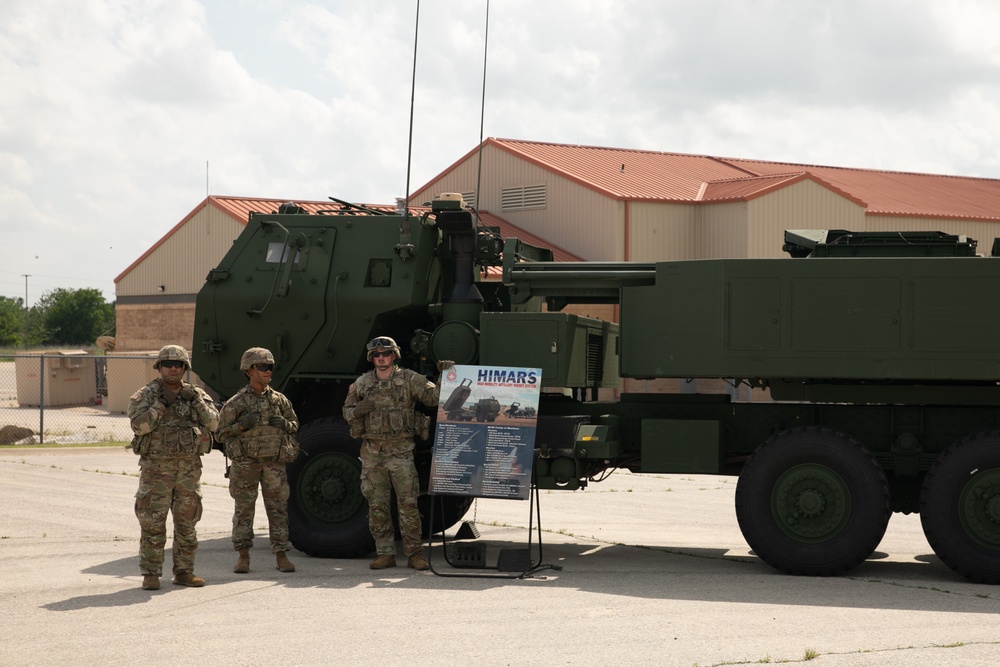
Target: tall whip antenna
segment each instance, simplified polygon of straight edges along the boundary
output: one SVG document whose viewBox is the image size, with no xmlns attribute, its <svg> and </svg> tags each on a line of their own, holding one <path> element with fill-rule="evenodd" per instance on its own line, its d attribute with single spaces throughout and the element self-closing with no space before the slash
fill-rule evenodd
<svg viewBox="0 0 1000 667">
<path fill-rule="evenodd" d="M 417 48 L 419 28 L 420 0 L 417 0 L 416 11 L 413 56 L 413 68 L 411 86 L 411 103 L 409 125 L 409 132 L 406 179 L 405 198 L 403 216 L 404 222 L 404 226 L 407 227 L 409 207 L 410 189 L 410 177 L 412 153 L 413 129 L 415 86 L 417 59 Z"/>
<path fill-rule="evenodd" d="M 481 116 L 477 173 L 477 181 L 475 193 L 475 206 L 477 218 L 479 213 L 481 182 L 483 138 L 484 132 L 485 98 L 486 90 L 486 76 L 488 45 L 489 13 L 489 0 L 487 0 L 486 5 L 485 35 L 484 44 L 484 55 L 482 85 Z"/>
</svg>

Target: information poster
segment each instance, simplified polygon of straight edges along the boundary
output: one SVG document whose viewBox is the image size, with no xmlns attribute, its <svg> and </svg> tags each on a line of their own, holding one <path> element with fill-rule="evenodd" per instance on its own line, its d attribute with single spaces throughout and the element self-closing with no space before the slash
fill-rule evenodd
<svg viewBox="0 0 1000 667">
<path fill-rule="evenodd" d="M 530 491 L 541 377 L 541 369 L 525 368 L 458 365 L 445 371 L 442 378 L 430 478 L 429 492 L 433 495 L 455 495 L 491 498 L 528 499 Z"/>
</svg>

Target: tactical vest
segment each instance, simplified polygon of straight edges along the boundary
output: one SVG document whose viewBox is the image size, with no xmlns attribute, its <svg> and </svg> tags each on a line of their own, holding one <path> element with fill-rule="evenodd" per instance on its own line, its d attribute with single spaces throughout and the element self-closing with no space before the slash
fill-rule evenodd
<svg viewBox="0 0 1000 667">
<path fill-rule="evenodd" d="M 168 407 L 153 430 L 148 434 L 134 437 L 132 445 L 135 453 L 152 458 L 176 458 L 192 456 L 207 453 L 211 448 L 211 436 L 204 432 L 199 425 L 197 413 L 191 402 L 183 400 L 177 397 Z"/>
<path fill-rule="evenodd" d="M 259 459 L 277 458 L 282 446 L 292 437 L 283 428 L 271 426 L 265 423 L 256 425 L 247 431 L 239 434 L 226 442 L 226 453 L 229 458 L 236 459 L 246 458 Z"/>
<path fill-rule="evenodd" d="M 356 420 L 352 427 L 352 436 L 370 440 L 377 440 L 390 442 L 412 440 L 415 434 L 427 437 L 424 432 L 429 425 L 429 418 L 414 410 L 414 400 L 411 393 L 405 370 L 401 369 L 395 372 L 390 380 L 384 381 L 376 379 L 374 372 L 365 373 L 355 383 L 355 391 L 360 399 L 370 401 L 374 408 L 361 420 Z M 363 426 L 359 433 L 356 426 Z"/>
</svg>

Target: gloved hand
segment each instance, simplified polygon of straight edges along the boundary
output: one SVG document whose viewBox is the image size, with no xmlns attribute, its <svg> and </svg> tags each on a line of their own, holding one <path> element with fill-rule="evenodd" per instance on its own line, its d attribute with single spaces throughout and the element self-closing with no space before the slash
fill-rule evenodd
<svg viewBox="0 0 1000 667">
<path fill-rule="evenodd" d="M 198 393 L 194 386 L 190 385 L 185 385 L 178 393 L 179 398 L 185 401 L 191 401 L 198 397 Z"/>
<path fill-rule="evenodd" d="M 270 426 L 280 428 L 286 431 L 288 430 L 288 421 L 283 417 L 279 415 L 274 415 L 269 418 L 268 423 Z"/>
<path fill-rule="evenodd" d="M 368 414 L 372 412 L 374 408 L 374 404 L 366 399 L 360 401 L 355 405 L 353 415 L 354 419 L 359 419 L 363 418 Z"/>
<path fill-rule="evenodd" d="M 257 422 L 257 415 L 251 412 L 244 412 L 237 420 L 237 424 L 242 431 L 250 430 Z"/>
<path fill-rule="evenodd" d="M 162 417 L 165 413 L 169 407 L 165 400 L 164 400 L 162 396 L 156 399 L 151 408 L 157 415 Z"/>
<path fill-rule="evenodd" d="M 444 371 L 455 366 L 455 362 L 451 360 L 440 360 L 436 362 L 437 369 L 440 373 Z"/>
</svg>

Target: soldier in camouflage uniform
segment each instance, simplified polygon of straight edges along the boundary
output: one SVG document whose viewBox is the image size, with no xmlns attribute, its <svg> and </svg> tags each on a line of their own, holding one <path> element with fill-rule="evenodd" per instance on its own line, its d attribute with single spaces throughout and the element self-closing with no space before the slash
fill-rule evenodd
<svg viewBox="0 0 1000 667">
<path fill-rule="evenodd" d="M 140 566 L 145 590 L 159 590 L 166 537 L 166 519 L 168 511 L 173 514 L 174 530 L 172 550 L 174 584 L 197 587 L 204 586 L 204 579 L 193 574 L 194 562 L 197 545 L 196 525 L 202 514 L 200 483 L 202 464 L 200 456 L 211 451 L 211 433 L 217 426 L 219 416 L 208 394 L 200 388 L 182 381 L 183 374 L 190 369 L 190 360 L 185 349 L 175 344 L 162 347 L 153 366 L 161 375 L 131 395 L 127 413 L 135 436 L 132 443 L 133 451 L 140 456 L 139 464 L 141 468 L 139 487 L 135 497 L 135 512 L 141 528 L 140 549 Z"/>
<path fill-rule="evenodd" d="M 429 406 L 437 406 L 439 398 L 439 387 L 417 372 L 399 367 L 395 363 L 400 356 L 400 349 L 391 337 L 378 337 L 367 343 L 367 358 L 376 366 L 352 384 L 343 407 L 343 416 L 350 426 L 352 437 L 362 438 L 361 457 L 361 490 L 369 505 L 369 526 L 376 543 L 376 559 L 369 564 L 372 569 L 382 569 L 396 566 L 394 533 L 390 510 L 390 495 L 393 488 L 396 493 L 400 532 L 409 567 L 423 571 L 430 567 L 422 555 L 421 522 L 417 504 L 420 488 L 413 457 L 414 435 L 419 432 L 423 415 L 413 409 L 416 402 Z M 441 361 L 439 371 L 454 364 L 449 361 Z"/>
<path fill-rule="evenodd" d="M 217 439 L 224 443 L 227 456 L 232 460 L 229 475 L 229 491 L 235 502 L 232 537 L 234 549 L 240 554 L 233 569 L 235 573 L 249 573 L 249 552 L 253 542 L 253 523 L 259 484 L 268 519 L 271 550 L 275 554 L 277 570 L 294 573 L 295 567 L 286 556 L 291 547 L 289 539 L 287 503 L 290 493 L 285 466 L 296 458 L 299 451 L 294 436 L 298 429 L 297 417 L 290 402 L 284 395 L 270 387 L 274 362 L 271 351 L 257 347 L 247 350 L 242 356 L 240 367 L 250 382 L 226 402 L 221 411 Z"/>
</svg>

